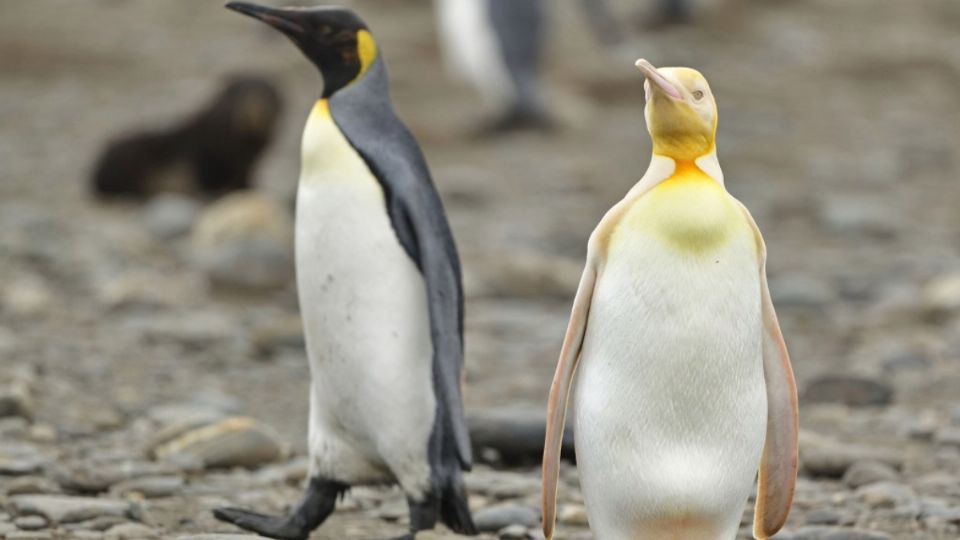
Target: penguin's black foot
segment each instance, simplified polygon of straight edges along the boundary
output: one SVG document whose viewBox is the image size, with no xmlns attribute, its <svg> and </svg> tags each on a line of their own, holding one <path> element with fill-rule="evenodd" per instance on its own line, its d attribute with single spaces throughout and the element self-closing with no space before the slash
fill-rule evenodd
<svg viewBox="0 0 960 540">
<path fill-rule="evenodd" d="M 214 509 L 214 516 L 219 520 L 230 523 L 246 530 L 254 532 L 260 535 L 283 540 L 305 540 L 312 530 L 302 519 L 297 519 L 297 515 L 281 516 L 271 516 L 237 508 L 226 507 Z"/>
<path fill-rule="evenodd" d="M 350 487 L 344 483 L 312 477 L 302 500 L 290 514 L 283 516 L 272 516 L 236 508 L 217 508 L 213 512 L 216 518 L 261 535 L 282 540 L 305 540 L 313 529 L 317 527 L 333 512 L 337 498 Z"/>
</svg>

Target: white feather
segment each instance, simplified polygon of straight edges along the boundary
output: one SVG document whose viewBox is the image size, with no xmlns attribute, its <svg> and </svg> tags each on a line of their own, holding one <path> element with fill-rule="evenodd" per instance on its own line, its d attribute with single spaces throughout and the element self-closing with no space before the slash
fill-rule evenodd
<svg viewBox="0 0 960 540">
<path fill-rule="evenodd" d="M 321 102 L 308 120 L 303 139 L 303 164 L 297 200 L 296 265 L 299 296 L 312 375 L 309 442 L 311 473 L 353 484 L 399 482 L 408 494 L 421 495 L 430 484 L 427 444 L 433 425 L 436 405 L 432 384 L 432 351 L 425 288 L 420 272 L 402 248 L 388 218 L 381 186 L 336 126 Z"/>
<path fill-rule="evenodd" d="M 758 254 L 750 228 L 744 221 L 723 244 L 703 252 L 684 251 L 656 234 L 633 230 L 616 231 L 595 286 L 574 393 L 575 435 L 581 482 L 592 530 L 602 540 L 652 539 L 734 539 L 757 470 L 765 434 L 767 409 L 761 345 L 762 333 Z M 642 182 L 654 184 L 673 173 L 672 165 L 655 162 Z"/>
</svg>

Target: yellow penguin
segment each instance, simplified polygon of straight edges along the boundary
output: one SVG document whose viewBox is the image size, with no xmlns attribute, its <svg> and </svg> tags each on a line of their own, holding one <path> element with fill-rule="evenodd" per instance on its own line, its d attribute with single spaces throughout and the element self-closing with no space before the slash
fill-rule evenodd
<svg viewBox="0 0 960 540">
<path fill-rule="evenodd" d="M 575 442 L 581 484 L 591 528 L 599 540 L 729 540 L 736 537 L 744 507 L 759 469 L 753 536 L 765 539 L 780 530 L 789 513 L 796 481 L 798 424 L 797 395 L 791 364 L 768 290 L 765 268 L 766 250 L 760 233 L 748 210 L 726 191 L 716 152 L 717 107 L 708 83 L 700 73 L 690 68 L 657 68 L 641 58 L 636 64 L 646 79 L 645 119 L 653 142 L 653 155 L 647 173 L 603 218 L 590 237 L 585 268 L 576 296 L 549 397 L 543 468 L 543 530 L 547 539 L 553 538 L 561 441 L 568 398 L 573 389 Z"/>
</svg>

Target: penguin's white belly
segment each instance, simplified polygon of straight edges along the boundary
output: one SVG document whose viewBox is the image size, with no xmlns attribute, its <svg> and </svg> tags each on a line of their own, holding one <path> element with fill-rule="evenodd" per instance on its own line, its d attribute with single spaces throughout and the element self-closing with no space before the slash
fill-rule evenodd
<svg viewBox="0 0 960 540">
<path fill-rule="evenodd" d="M 438 22 L 438 32 L 443 41 L 443 51 L 448 71 L 456 74 L 474 86 L 491 106 L 503 106 L 512 100 L 514 91 L 496 32 L 491 23 L 487 0 L 435 0 Z"/>
<path fill-rule="evenodd" d="M 659 539 L 733 539 L 759 464 L 765 433 L 767 410 L 762 361 L 761 309 L 758 261 L 753 238 L 746 226 L 732 225 L 727 238 L 710 247 L 685 251 L 661 236 L 640 231 L 618 235 L 611 247 L 594 291 L 578 373 L 575 394 L 575 435 L 580 476 L 591 525 L 599 540 Z"/>
<path fill-rule="evenodd" d="M 415 494 L 429 486 L 427 444 L 434 423 L 435 400 L 432 382 L 432 347 L 424 278 L 400 244 L 390 222 L 379 183 L 333 123 L 328 112 L 318 105 L 308 122 L 304 135 L 304 160 L 297 201 L 296 263 L 299 297 L 312 376 L 310 442 L 312 473 L 353 484 L 397 481 Z"/>
</svg>

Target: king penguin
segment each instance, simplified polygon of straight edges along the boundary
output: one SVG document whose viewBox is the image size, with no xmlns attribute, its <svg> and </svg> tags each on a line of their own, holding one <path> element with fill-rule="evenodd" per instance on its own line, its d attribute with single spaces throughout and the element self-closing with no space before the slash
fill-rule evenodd
<svg viewBox="0 0 960 540">
<path fill-rule="evenodd" d="M 552 123 L 546 109 L 541 86 L 541 58 L 546 29 L 545 0 L 435 0 L 438 29 L 448 70 L 474 86 L 487 104 L 498 111 L 500 117 L 488 126 L 490 131 L 506 131 L 518 129 L 540 129 L 552 127 Z"/>
<path fill-rule="evenodd" d="M 543 468 L 543 527 L 546 538 L 553 538 L 560 448 L 568 397 L 572 389 L 577 463 L 590 525 L 599 540 L 733 540 L 737 535 L 744 507 L 759 472 L 753 532 L 759 540 L 777 533 L 788 516 L 796 483 L 798 427 L 797 396 L 791 364 L 769 293 L 765 271 L 766 251 L 762 236 L 747 209 L 726 191 L 715 148 L 717 107 L 709 86 L 701 73 L 689 68 L 656 68 L 644 59 L 636 63 L 646 79 L 645 117 L 654 152 L 646 174 L 603 218 L 589 239 L 587 261 L 576 296 L 549 397 Z"/>
<path fill-rule="evenodd" d="M 215 517 L 272 538 L 304 539 L 332 513 L 337 498 L 353 485 L 398 484 L 408 499 L 411 538 L 416 531 L 433 528 L 439 519 L 457 533 L 476 534 L 463 487 L 462 472 L 472 466 L 471 448 L 462 405 L 460 384 L 463 360 L 463 301 L 460 265 L 450 227 L 419 146 L 392 108 L 383 54 L 366 24 L 354 12 L 339 8 L 272 8 L 232 1 L 226 7 L 263 21 L 286 35 L 320 71 L 324 82 L 321 97 L 314 105 L 304 128 L 296 213 L 296 275 L 310 369 L 309 480 L 304 497 L 287 515 L 269 516 L 235 508 L 215 509 Z"/>
</svg>

